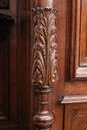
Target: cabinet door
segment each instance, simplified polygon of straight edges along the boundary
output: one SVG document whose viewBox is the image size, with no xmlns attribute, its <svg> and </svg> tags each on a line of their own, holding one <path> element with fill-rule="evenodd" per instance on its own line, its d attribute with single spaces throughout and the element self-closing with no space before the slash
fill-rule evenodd
<svg viewBox="0 0 87 130">
<path fill-rule="evenodd" d="M 87 45 L 86 40 L 87 36 L 87 32 L 86 28 L 87 24 L 87 8 L 86 10 L 87 5 L 87 1 L 85 0 L 70 0 L 72 1 L 67 1 L 66 12 L 66 33 L 65 52 L 65 62 L 64 81 L 64 94 L 62 95 L 66 95 L 61 99 L 61 102 L 64 106 L 64 128 L 66 130 L 84 130 L 87 128 L 86 123 L 87 125 L 87 119 L 86 121 L 85 117 L 87 113 L 87 104 L 86 106 L 87 100 L 87 64 L 86 51 Z"/>
</svg>

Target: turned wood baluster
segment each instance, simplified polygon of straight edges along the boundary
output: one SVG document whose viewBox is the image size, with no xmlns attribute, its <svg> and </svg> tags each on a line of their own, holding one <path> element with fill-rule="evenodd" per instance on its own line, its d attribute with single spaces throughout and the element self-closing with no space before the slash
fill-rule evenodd
<svg viewBox="0 0 87 130">
<path fill-rule="evenodd" d="M 56 24 L 56 10 L 54 7 L 54 0 L 36 0 L 35 3 L 35 7 L 33 10 L 33 36 L 34 34 L 33 41 L 33 52 L 32 50 L 33 56 L 32 75 L 32 82 L 35 87 L 35 89 L 39 95 L 39 102 L 38 100 L 39 108 L 38 113 L 35 114 L 33 118 L 33 121 L 35 125 L 35 128 L 41 130 L 50 130 L 54 121 L 54 115 L 49 109 L 49 94 L 52 90 L 52 87 L 57 83 L 58 77 L 57 55 L 57 51 L 56 32 L 57 31 Z"/>
</svg>

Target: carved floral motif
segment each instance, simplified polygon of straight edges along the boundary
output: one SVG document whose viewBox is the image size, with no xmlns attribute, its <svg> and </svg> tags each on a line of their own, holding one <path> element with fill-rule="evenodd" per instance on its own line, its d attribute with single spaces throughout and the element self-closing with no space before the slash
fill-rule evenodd
<svg viewBox="0 0 87 130">
<path fill-rule="evenodd" d="M 33 84 L 41 87 L 44 86 L 48 85 L 51 86 L 55 85 L 58 79 L 58 65 L 57 59 L 58 61 L 57 54 L 57 50 L 56 33 L 56 14 L 55 16 L 56 11 L 55 9 L 47 8 L 44 9 L 40 8 L 36 8 L 38 9 L 33 9 L 33 25 L 34 31 L 33 48 L 33 59 L 32 76 L 32 82 Z"/>
</svg>

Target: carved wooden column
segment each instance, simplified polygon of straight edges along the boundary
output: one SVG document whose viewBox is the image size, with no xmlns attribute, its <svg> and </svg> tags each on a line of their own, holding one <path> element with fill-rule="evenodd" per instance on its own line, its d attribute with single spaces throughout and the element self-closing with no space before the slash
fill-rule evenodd
<svg viewBox="0 0 87 130">
<path fill-rule="evenodd" d="M 57 83 L 58 77 L 57 52 L 57 47 L 56 36 L 57 38 L 56 31 L 57 31 L 56 24 L 56 10 L 54 7 L 54 0 L 36 0 L 35 3 L 35 7 L 33 10 L 33 30 L 34 34 L 33 41 L 33 58 L 32 77 L 32 82 L 35 87 L 36 90 L 39 95 L 39 102 L 38 100 L 39 108 L 38 113 L 35 114 L 33 118 L 33 121 L 35 125 L 36 129 L 43 130 L 50 130 L 54 121 L 54 115 L 49 109 L 49 94 L 52 90 L 52 87 Z"/>
</svg>

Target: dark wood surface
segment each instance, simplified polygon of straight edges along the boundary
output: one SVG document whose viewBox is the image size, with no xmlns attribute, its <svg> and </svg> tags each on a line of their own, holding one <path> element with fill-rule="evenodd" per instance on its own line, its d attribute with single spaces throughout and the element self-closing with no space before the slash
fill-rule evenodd
<svg viewBox="0 0 87 130">
<path fill-rule="evenodd" d="M 8 9 L 9 7 L 10 2 L 9 1 L 11 0 L 0 0 L 0 9 Z"/>
<path fill-rule="evenodd" d="M 62 97 L 58 100 L 62 103 L 60 104 L 66 104 L 75 103 L 73 104 L 78 103 L 86 103 L 87 101 L 87 95 L 70 95 Z"/>
<path fill-rule="evenodd" d="M 49 94 L 52 90 L 52 87 L 54 87 L 58 80 L 58 68 L 57 61 L 58 63 L 57 50 L 57 37 L 56 18 L 56 14 L 57 10 L 54 7 L 54 1 L 52 0 L 51 2 L 50 0 L 40 1 L 39 0 L 35 2 L 35 8 L 33 8 L 33 43 L 32 54 L 33 58 L 32 71 L 32 83 L 35 87 L 35 89 L 39 95 L 38 103 L 39 109 L 38 107 L 38 112 L 34 115 L 33 119 L 36 129 L 39 129 L 50 130 L 54 122 L 54 115 L 49 109 Z"/>
<path fill-rule="evenodd" d="M 1 0 L 0 5 L 0 13 L 4 14 L 5 16 L 9 15 L 14 21 L 14 25 L 11 29 L 10 34 L 6 29 L 7 24 L 4 25 L 5 22 L 3 20 L 3 30 L 5 27 L 5 34 L 2 38 L 2 33 L 0 33 L 0 89 L 0 130 L 14 130 L 35 130 L 35 125 L 39 130 L 43 129 L 60 130 L 86 130 L 87 128 L 87 72 L 87 45 L 86 41 L 87 37 L 87 29 L 86 31 L 87 23 L 87 0 L 24 0 Z M 58 10 L 56 14 L 54 12 L 55 8 Z M 52 42 L 53 46 L 49 49 Z M 43 35 L 45 30 L 46 32 L 44 37 Z M 50 15 L 51 20 L 48 19 Z M 36 33 L 39 36 L 35 36 Z M 37 66 L 41 65 L 40 68 Z M 58 77 L 58 82 L 56 81 Z M 0 24 L 0 28 L 2 27 Z M 48 38 L 45 37 L 48 36 Z"/>
</svg>

